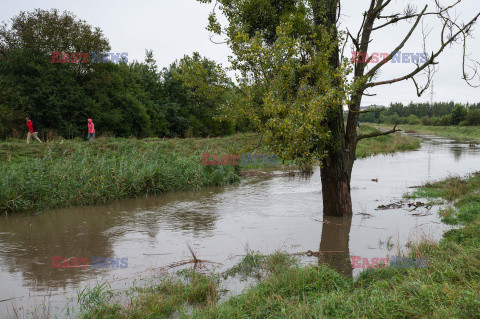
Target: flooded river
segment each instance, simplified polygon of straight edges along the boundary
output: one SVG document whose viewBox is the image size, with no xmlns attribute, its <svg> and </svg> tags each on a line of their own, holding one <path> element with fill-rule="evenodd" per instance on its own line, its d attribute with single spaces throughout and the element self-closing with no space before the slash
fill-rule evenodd
<svg viewBox="0 0 480 319">
<path fill-rule="evenodd" d="M 47 305 L 51 313 L 63 317 L 69 305 L 68 298 L 75 298 L 78 290 L 101 281 L 110 282 L 112 289 L 125 289 L 134 281 L 151 278 L 161 273 L 164 266 L 191 258 L 187 243 L 192 247 L 198 258 L 218 263 L 216 271 L 222 271 L 238 262 L 247 249 L 256 250 L 266 254 L 279 250 L 290 252 L 321 251 L 322 257 L 304 257 L 303 261 L 309 263 L 327 262 L 347 276 L 355 275 L 360 269 L 352 269 L 348 256 L 375 257 L 381 258 L 396 255 L 396 246 L 404 247 L 407 242 L 423 238 L 439 240 L 447 227 L 439 222 L 435 207 L 430 210 L 419 208 L 413 211 L 407 206 L 397 209 L 377 210 L 378 206 L 401 201 L 404 193 L 412 191 L 411 187 L 452 175 L 463 175 L 479 170 L 480 148 L 470 147 L 468 143 L 423 135 L 422 149 L 416 151 L 373 157 L 356 161 L 352 181 L 353 219 L 346 221 L 331 218 L 323 220 L 321 185 L 319 168 L 310 179 L 283 176 L 264 178 L 250 178 L 235 186 L 210 188 L 200 191 L 168 193 L 160 196 L 119 201 L 108 205 L 52 210 L 32 217 L 14 216 L 0 219 L 0 317 L 15 317 L 14 307 L 23 318 Z M 98 256 L 105 258 L 128 258 L 128 268 L 52 269 L 52 256 L 87 258 Z M 234 293 L 242 290 L 233 283 L 228 288 Z"/>
</svg>

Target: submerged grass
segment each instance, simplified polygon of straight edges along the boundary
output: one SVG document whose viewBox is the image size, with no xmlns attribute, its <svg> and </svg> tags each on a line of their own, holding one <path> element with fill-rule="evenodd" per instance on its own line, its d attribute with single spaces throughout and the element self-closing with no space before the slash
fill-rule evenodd
<svg viewBox="0 0 480 319">
<path fill-rule="evenodd" d="M 81 140 L 71 140 L 53 141 L 41 144 L 34 142 L 27 144 L 22 140 L 9 140 L 0 143 L 0 213 L 35 212 L 49 208 L 93 204 L 117 199 L 163 193 L 168 191 L 197 189 L 207 186 L 219 186 L 239 182 L 241 173 L 239 166 L 201 166 L 202 153 L 209 153 L 217 155 L 249 153 L 270 154 L 260 135 L 249 133 L 220 138 L 159 139 L 155 138 L 144 139 L 100 138 L 90 145 Z M 360 144 L 360 157 L 405 148 L 410 141 L 399 142 L 395 144 L 388 138 L 397 139 L 385 136 L 386 140 L 372 140 L 371 144 Z M 241 169 L 252 169 L 247 166 Z M 374 128 L 364 128 L 370 131 Z"/>
</svg>

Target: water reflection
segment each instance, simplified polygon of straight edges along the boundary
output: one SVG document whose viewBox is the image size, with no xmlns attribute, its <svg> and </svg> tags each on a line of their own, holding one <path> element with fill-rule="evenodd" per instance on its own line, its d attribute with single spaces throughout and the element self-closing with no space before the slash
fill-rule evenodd
<svg viewBox="0 0 480 319">
<path fill-rule="evenodd" d="M 133 233 L 146 236 L 154 243 L 161 229 L 172 229 L 189 232 L 198 235 L 206 235 L 214 229 L 218 214 L 208 206 L 215 202 L 214 195 L 223 189 L 213 189 L 195 194 L 203 199 L 199 202 L 195 202 L 189 193 L 171 193 L 164 196 L 127 200 L 107 205 L 69 208 L 67 212 L 62 209 L 29 217 L 21 216 L 14 216 L 3 218 L 0 224 L 0 264 L 4 271 L 11 273 L 21 273 L 26 286 L 31 286 L 33 291 L 43 291 L 52 288 L 63 289 L 86 278 L 105 273 L 105 269 L 92 268 L 84 269 L 52 269 L 51 256 L 86 258 L 97 256 L 105 258 L 129 257 L 127 256 L 114 256 L 114 245 L 121 238 Z"/>
<path fill-rule="evenodd" d="M 462 147 L 458 146 L 454 146 L 450 148 L 450 150 L 452 153 L 456 162 L 459 162 L 461 160 L 462 154 L 466 149 Z"/>
<path fill-rule="evenodd" d="M 324 216 L 323 223 L 318 262 L 319 265 L 326 263 L 341 274 L 349 278 L 353 278 L 353 271 L 350 257 L 349 244 L 350 233 L 352 222 L 352 217 L 336 217 Z"/>
</svg>

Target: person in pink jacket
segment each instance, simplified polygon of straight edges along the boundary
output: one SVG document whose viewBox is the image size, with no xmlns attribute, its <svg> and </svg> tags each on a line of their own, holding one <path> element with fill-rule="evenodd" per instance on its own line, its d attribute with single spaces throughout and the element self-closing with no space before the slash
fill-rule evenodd
<svg viewBox="0 0 480 319">
<path fill-rule="evenodd" d="M 90 144 L 90 139 L 92 135 L 94 140 L 96 139 L 95 136 L 94 122 L 93 124 L 92 119 L 88 119 L 88 141 Z"/>
</svg>

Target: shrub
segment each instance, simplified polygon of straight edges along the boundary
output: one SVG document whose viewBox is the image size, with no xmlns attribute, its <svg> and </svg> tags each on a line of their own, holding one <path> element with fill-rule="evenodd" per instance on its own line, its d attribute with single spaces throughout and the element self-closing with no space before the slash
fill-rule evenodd
<svg viewBox="0 0 480 319">
<path fill-rule="evenodd" d="M 480 125 L 480 111 L 478 110 L 469 110 L 467 114 L 464 123 L 465 121 L 465 125 Z"/>
<path fill-rule="evenodd" d="M 417 116 L 412 114 L 413 115 L 409 115 L 406 120 L 409 125 L 417 125 L 421 123 L 421 121 Z"/>
<path fill-rule="evenodd" d="M 438 122 L 438 125 L 441 126 L 448 126 L 452 124 L 452 117 L 449 115 L 445 115 L 447 116 L 443 116 Z"/>
<path fill-rule="evenodd" d="M 433 122 L 431 117 L 425 116 L 421 119 L 423 125 L 428 126 L 434 125 L 433 124 Z"/>
<path fill-rule="evenodd" d="M 403 124 L 403 119 L 400 117 L 399 117 L 397 113 L 392 114 L 394 115 L 385 115 L 381 114 L 380 117 L 380 121 L 381 123 L 396 124 Z"/>
</svg>

